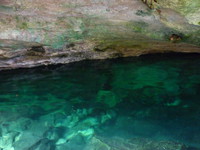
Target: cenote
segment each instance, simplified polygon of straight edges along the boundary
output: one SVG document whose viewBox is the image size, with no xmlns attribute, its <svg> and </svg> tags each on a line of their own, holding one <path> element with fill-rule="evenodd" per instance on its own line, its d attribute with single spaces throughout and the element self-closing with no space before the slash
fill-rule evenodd
<svg viewBox="0 0 200 150">
<path fill-rule="evenodd" d="M 138 146 L 133 142 L 142 139 L 138 143 L 144 142 L 142 145 L 146 144 L 148 140 L 156 142 L 165 141 L 184 144 L 192 149 L 199 149 L 200 147 L 200 74 L 200 55 L 194 54 L 158 54 L 131 58 L 95 61 L 85 61 L 64 65 L 5 71 L 0 71 L 0 150 L 107 150 L 111 149 L 116 150 L 128 150 Z M 156 148 L 150 148 L 147 150 L 156 150 Z M 164 150 L 164 148 L 157 148 L 157 150 Z M 172 146 L 170 150 L 177 149 Z M 129 139 L 132 139 L 133 145 Z"/>
</svg>

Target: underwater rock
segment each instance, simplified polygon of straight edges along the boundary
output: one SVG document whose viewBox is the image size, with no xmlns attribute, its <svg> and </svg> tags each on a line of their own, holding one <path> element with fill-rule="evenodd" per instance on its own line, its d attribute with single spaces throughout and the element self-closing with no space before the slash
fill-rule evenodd
<svg viewBox="0 0 200 150">
<path fill-rule="evenodd" d="M 93 149 L 98 150 L 111 150 L 112 148 L 108 146 L 108 145 L 97 138 L 95 137 L 93 137 L 89 143 L 90 144 L 86 144 L 88 145 L 83 149 L 86 150 L 95 150 Z"/>
<path fill-rule="evenodd" d="M 20 136 L 18 140 L 19 141 L 17 141 L 14 143 L 13 144 L 14 150 L 26 150 L 30 148 L 32 146 L 39 142 L 42 138 L 42 137 L 35 136 L 34 133 L 28 131 L 24 131 Z"/>
<path fill-rule="evenodd" d="M 1 135 L 0 140 L 0 148 L 4 150 L 15 150 L 13 146 L 14 143 L 18 140 L 19 136 L 21 136 L 19 132 L 11 132 L 9 133 L 8 133 Z"/>
<path fill-rule="evenodd" d="M 32 120 L 27 118 L 19 118 L 19 119 L 8 123 L 8 132 L 17 131 L 17 132 L 21 132 L 25 130 L 28 130 L 31 126 Z"/>
<path fill-rule="evenodd" d="M 198 99 L 199 79 L 199 72 L 198 68 L 199 56 L 194 58 L 195 54 L 189 57 L 185 55 L 189 60 L 182 58 L 171 55 L 160 57 L 160 55 L 153 56 L 134 58 L 117 61 L 106 61 L 106 66 L 102 65 L 101 61 L 88 65 L 88 61 L 85 62 L 87 65 L 80 63 L 73 65 L 57 67 L 48 67 L 33 69 L 28 69 L 2 72 L 0 80 L 1 93 L 0 95 L 3 100 L 1 101 L 0 122 L 0 145 L 1 149 L 10 150 L 16 149 L 21 150 L 42 150 L 47 149 L 58 150 L 75 149 L 73 150 L 92 149 L 111 149 L 121 150 L 123 149 L 146 150 L 183 149 L 188 148 L 171 141 L 175 140 L 186 143 L 199 144 L 199 124 L 198 120 L 199 114 L 199 103 Z M 102 86 L 111 74 L 113 78 L 110 81 L 113 87 L 106 91 Z M 68 101 L 82 101 L 81 105 L 75 105 L 78 104 Z M 150 139 L 141 139 L 135 137 L 149 137 Z M 97 81 L 95 84 L 87 81 Z M 172 142 L 162 141 L 167 139 Z M 119 139 L 112 137 L 119 136 Z M 84 71 L 84 75 L 80 74 Z M 19 96 L 15 95 L 19 92 Z M 184 68 L 187 66 L 188 70 Z"/>
<path fill-rule="evenodd" d="M 91 150 L 95 149 L 98 150 L 134 150 L 167 150 L 187 150 L 187 147 L 184 145 L 179 143 L 164 141 L 152 141 L 148 139 L 137 138 L 129 139 L 125 139 L 117 137 L 108 138 L 100 137 L 94 137 L 84 150 Z"/>
<path fill-rule="evenodd" d="M 55 149 L 55 145 L 54 145 L 53 141 L 51 141 L 47 139 L 43 139 L 39 141 L 34 145 L 29 148 L 29 150 L 54 150 Z"/>
<path fill-rule="evenodd" d="M 53 127 L 49 128 L 49 131 L 48 129 L 46 133 L 45 131 L 44 137 L 45 137 L 50 140 L 54 141 L 58 141 L 57 142 L 64 136 L 65 132 L 69 131 L 68 130 L 66 127 L 62 126 L 63 127 Z M 65 139 L 64 144 L 66 141 Z"/>
<path fill-rule="evenodd" d="M 112 89 L 117 93 L 122 93 L 117 95 L 120 98 L 127 101 L 131 102 L 133 106 L 136 105 L 141 105 L 150 106 L 158 104 L 160 104 L 166 100 L 168 100 L 168 95 L 166 91 L 171 95 L 178 96 L 180 92 L 179 77 L 179 73 L 177 72 L 173 74 L 169 73 L 165 70 L 164 69 L 159 67 L 155 64 L 154 65 L 148 64 L 141 66 L 135 66 L 134 69 L 125 69 L 121 72 L 117 72 L 115 76 L 113 77 L 115 81 L 112 86 L 116 88 Z M 127 89 L 126 91 L 122 89 Z"/>
<path fill-rule="evenodd" d="M 73 150 L 77 150 L 81 149 L 80 150 L 84 148 L 86 143 L 86 142 L 83 136 L 79 134 L 79 135 L 76 136 L 69 140 L 65 141 L 66 142 L 59 145 L 57 143 L 56 148 L 56 150 L 64 150 L 68 149 Z"/>
<path fill-rule="evenodd" d="M 160 86 L 159 83 L 165 81 L 167 78 L 167 73 L 166 71 L 162 69 L 156 68 L 149 66 L 146 66 L 138 68 L 135 72 L 135 77 L 133 77 L 133 82 L 134 82 L 136 83 L 132 83 L 134 87 L 133 89 L 144 88 L 142 87 L 149 86 L 153 86 L 157 85 L 158 87 Z"/>
<path fill-rule="evenodd" d="M 100 119 L 100 123 L 103 124 L 112 119 L 116 117 L 116 113 L 113 111 L 108 111 L 108 112 L 101 116 Z"/>
<path fill-rule="evenodd" d="M 116 81 L 113 86 L 115 87 L 134 90 L 139 89 L 141 89 L 147 87 L 162 87 L 165 82 L 166 82 L 168 75 L 166 71 L 161 68 L 155 68 L 157 67 L 146 65 L 148 66 L 142 66 L 129 70 L 124 70 L 123 72 L 117 73 L 117 77 L 116 75 L 115 78 Z"/>
<path fill-rule="evenodd" d="M 106 105 L 106 106 L 111 108 L 118 104 L 120 101 L 114 93 L 110 91 L 109 91 L 102 90 L 98 92 L 96 100 L 98 101 L 96 102 L 99 102 Z"/>
</svg>

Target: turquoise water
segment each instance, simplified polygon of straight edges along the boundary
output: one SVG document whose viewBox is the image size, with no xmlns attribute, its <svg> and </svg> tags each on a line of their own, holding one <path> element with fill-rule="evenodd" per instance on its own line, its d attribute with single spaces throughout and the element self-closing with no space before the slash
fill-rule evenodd
<svg viewBox="0 0 200 150">
<path fill-rule="evenodd" d="M 4 71 L 0 72 L 0 150 L 91 150 L 91 140 L 102 138 L 110 139 L 117 137 L 122 139 L 143 138 L 155 141 L 169 141 L 181 143 L 194 147 L 200 147 L 200 68 L 200 55 L 194 55 L 167 54 L 165 55 L 153 55 L 131 58 L 102 61 L 87 61 L 64 65 L 47 67 L 43 67 L 32 69 L 21 69 L 10 71 Z M 101 148 L 97 148 L 100 143 L 96 142 L 96 150 L 106 150 L 105 144 Z"/>
</svg>

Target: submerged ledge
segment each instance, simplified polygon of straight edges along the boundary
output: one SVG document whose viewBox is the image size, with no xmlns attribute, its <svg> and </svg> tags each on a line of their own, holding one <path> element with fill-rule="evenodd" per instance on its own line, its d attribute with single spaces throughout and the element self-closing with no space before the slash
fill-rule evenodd
<svg viewBox="0 0 200 150">
<path fill-rule="evenodd" d="M 12 40 L 8 40 L 0 40 L 0 70 L 4 70 L 22 68 L 30 68 L 40 66 L 56 64 L 65 64 L 78 61 L 85 60 L 112 59 L 110 58 L 130 57 L 144 55 L 146 54 L 175 52 L 180 53 L 200 53 L 200 47 L 195 45 L 183 43 L 176 43 L 165 41 L 161 41 L 145 39 L 120 39 L 104 40 L 100 42 L 94 41 L 86 41 L 77 43 L 73 43 L 66 45 L 62 48 L 58 49 L 54 49 L 50 47 L 37 43 L 20 41 Z"/>
</svg>

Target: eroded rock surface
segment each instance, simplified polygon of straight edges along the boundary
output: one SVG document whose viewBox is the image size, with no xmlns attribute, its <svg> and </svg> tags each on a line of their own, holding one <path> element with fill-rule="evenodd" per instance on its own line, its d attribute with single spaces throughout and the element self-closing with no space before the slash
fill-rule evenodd
<svg viewBox="0 0 200 150">
<path fill-rule="evenodd" d="M 60 0 L 54 1 L 50 0 L 42 1 L 38 0 L 34 1 L 18 0 L 3 0 L 0 4 L 0 53 L 1 57 L 0 62 L 0 69 L 27 67 L 61 63 L 65 63 L 87 59 L 100 59 L 130 56 L 137 56 L 142 54 L 171 51 L 184 52 L 199 52 L 200 28 L 198 24 L 199 15 L 199 1 L 177 1 L 171 0 L 167 1 L 159 0 L 151 2 L 147 0 L 145 4 L 142 0 L 129 0 L 125 1 L 119 0 L 104 0 L 106 1 L 80 0 L 75 1 L 67 0 Z M 175 42 L 170 42 L 170 36 L 174 34 L 180 36 L 182 40 Z"/>
</svg>

